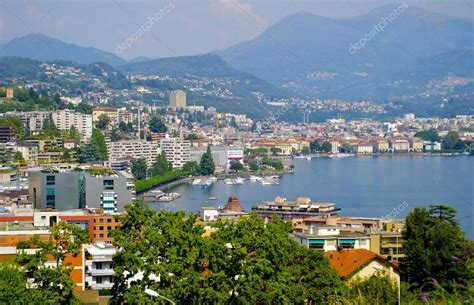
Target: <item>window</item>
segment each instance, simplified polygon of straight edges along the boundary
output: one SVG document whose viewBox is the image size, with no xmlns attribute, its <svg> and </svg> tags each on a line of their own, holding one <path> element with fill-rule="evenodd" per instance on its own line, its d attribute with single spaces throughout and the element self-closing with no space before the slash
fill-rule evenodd
<svg viewBox="0 0 474 305">
<path fill-rule="evenodd" d="M 99 238 L 104 238 L 104 234 L 99 234 Z"/>
<path fill-rule="evenodd" d="M 46 216 L 42 215 L 44 216 L 41 216 L 41 220 L 46 220 Z"/>
<path fill-rule="evenodd" d="M 103 231 L 105 229 L 103 228 L 105 227 L 101 226 L 100 225 L 99 230 Z"/>
<path fill-rule="evenodd" d="M 96 284 L 101 284 L 102 282 L 102 277 L 98 276 L 97 278 L 96 276 Z"/>
<path fill-rule="evenodd" d="M 104 221 L 104 219 L 99 219 L 99 223 L 103 223 Z"/>
<path fill-rule="evenodd" d="M 106 179 L 108 180 L 104 180 L 103 183 L 104 190 L 114 190 L 114 180 Z"/>
<path fill-rule="evenodd" d="M 113 229 L 112 228 L 111 226 L 107 226 L 107 230 L 109 231 Z"/>
<path fill-rule="evenodd" d="M 110 219 L 109 217 L 107 220 L 107 223 L 111 223 L 112 221 L 111 217 Z"/>
<path fill-rule="evenodd" d="M 55 208 L 55 188 L 47 188 L 46 191 L 46 207 L 49 208 Z"/>
<path fill-rule="evenodd" d="M 102 263 L 101 262 L 97 262 L 96 265 L 96 269 L 99 270 L 103 269 Z"/>
<path fill-rule="evenodd" d="M 53 175 L 48 175 L 46 178 L 46 185 L 55 185 L 55 176 Z"/>
</svg>

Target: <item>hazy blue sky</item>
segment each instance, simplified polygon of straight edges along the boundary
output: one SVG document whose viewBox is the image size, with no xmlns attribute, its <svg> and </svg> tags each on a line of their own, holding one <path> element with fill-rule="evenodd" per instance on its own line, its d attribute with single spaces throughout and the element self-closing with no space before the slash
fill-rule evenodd
<svg viewBox="0 0 474 305">
<path fill-rule="evenodd" d="M 81 1 L 75 0 L 52 1 L 48 0 L 0 0 L 0 43 L 6 43 L 12 38 L 30 33 L 40 33 L 83 46 L 91 46 L 114 53 L 118 43 L 123 42 L 144 25 L 148 18 L 156 15 L 161 9 L 163 13 L 159 20 L 155 23 L 119 55 L 128 59 L 138 56 L 159 57 L 198 54 L 228 47 L 236 43 L 251 39 L 271 24 L 290 14 L 301 11 L 306 11 L 323 16 L 341 18 L 363 14 L 375 7 L 395 1 L 377 0 L 261 0 L 257 1 L 237 0 L 171 0 L 167 1 L 157 0 L 152 1 L 110 0 Z M 407 4 L 424 8 L 431 11 L 474 19 L 473 0 L 406 0 Z"/>
</svg>

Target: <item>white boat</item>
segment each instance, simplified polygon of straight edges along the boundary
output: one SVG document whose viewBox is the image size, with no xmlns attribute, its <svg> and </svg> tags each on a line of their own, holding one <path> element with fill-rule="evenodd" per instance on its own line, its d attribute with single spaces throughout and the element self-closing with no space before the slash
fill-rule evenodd
<svg viewBox="0 0 474 305">
<path fill-rule="evenodd" d="M 309 161 L 313 158 L 311 156 L 307 156 L 306 159 L 307 160 Z"/>
<path fill-rule="evenodd" d="M 234 185 L 234 182 L 230 179 L 228 178 L 224 180 L 224 184 L 227 185 Z"/>
<path fill-rule="evenodd" d="M 259 182 L 264 186 L 275 186 L 280 184 L 275 180 L 270 178 L 266 178 L 264 179 L 263 179 Z"/>
<path fill-rule="evenodd" d="M 236 184 L 240 184 L 238 185 L 243 184 L 244 180 L 244 179 L 240 177 L 237 177 L 233 180 L 235 180 L 234 183 Z"/>
</svg>

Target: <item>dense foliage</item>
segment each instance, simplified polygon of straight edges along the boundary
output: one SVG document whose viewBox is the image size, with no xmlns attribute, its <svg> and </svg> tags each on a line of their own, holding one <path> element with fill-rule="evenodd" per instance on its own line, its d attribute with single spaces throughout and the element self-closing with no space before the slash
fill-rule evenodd
<svg viewBox="0 0 474 305">
<path fill-rule="evenodd" d="M 173 181 L 183 177 L 186 176 L 190 175 L 190 172 L 185 171 L 181 170 L 173 170 L 162 175 L 156 176 L 154 176 L 148 179 L 136 181 L 135 186 L 137 194 L 138 193 L 149 190 L 150 189 L 165 183 Z"/>
<path fill-rule="evenodd" d="M 139 303 L 154 302 L 152 298 L 144 293 L 145 287 L 152 289 L 180 304 L 236 304 L 251 303 L 278 304 L 291 302 L 303 304 L 306 300 L 314 304 L 328 303 L 328 298 L 335 298 L 344 290 L 344 284 L 320 252 L 311 250 L 298 244 L 288 236 L 292 229 L 291 224 L 279 221 L 275 221 L 265 226 L 255 213 L 233 225 L 222 222 L 215 223 L 217 231 L 209 237 L 203 237 L 203 226 L 195 223 L 196 215 L 186 215 L 182 212 L 157 212 L 136 202 L 126 207 L 127 213 L 120 227 L 114 233 L 115 244 L 123 250 L 114 257 L 114 269 L 116 273 L 113 292 L 117 302 Z M 143 278 L 139 279 L 134 276 L 143 272 Z"/>
<path fill-rule="evenodd" d="M 213 174 L 215 170 L 215 166 L 212 155 L 210 146 L 208 146 L 206 151 L 202 156 L 200 162 L 200 171 L 202 175 L 211 175 Z"/>
<path fill-rule="evenodd" d="M 467 298 L 470 293 L 470 300 L 474 301 L 471 289 L 474 281 L 474 243 L 466 238 L 455 218 L 456 210 L 451 207 L 436 204 L 429 209 L 417 208 L 407 216 L 405 229 L 403 233 L 405 244 L 406 257 L 402 266 L 412 290 L 416 290 L 431 293 L 441 290 L 454 295 L 459 295 L 461 299 Z"/>
</svg>

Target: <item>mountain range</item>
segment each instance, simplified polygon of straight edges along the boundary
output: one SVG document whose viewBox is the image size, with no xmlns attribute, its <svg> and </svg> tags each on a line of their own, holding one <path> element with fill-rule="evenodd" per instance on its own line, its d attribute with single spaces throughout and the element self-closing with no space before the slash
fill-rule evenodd
<svg viewBox="0 0 474 305">
<path fill-rule="evenodd" d="M 440 86 L 448 86 L 447 93 L 452 92 L 470 93 L 474 77 L 474 23 L 470 20 L 436 14 L 414 7 L 389 5 L 377 8 L 364 15 L 343 19 L 334 19 L 303 12 L 291 15 L 275 23 L 254 39 L 205 55 L 156 59 L 140 58 L 127 61 L 113 54 L 93 48 L 81 47 L 39 34 L 33 34 L 14 39 L 0 48 L 0 56 L 10 56 L 25 57 L 40 60 L 69 60 L 84 64 L 104 62 L 126 73 L 169 75 L 175 77 L 193 76 L 202 77 L 231 77 L 245 79 L 245 83 L 285 95 L 290 92 L 299 96 L 307 96 L 312 98 L 369 99 L 383 102 L 389 100 L 414 100 L 420 97 L 444 95 L 443 90 L 438 90 Z"/>
</svg>

